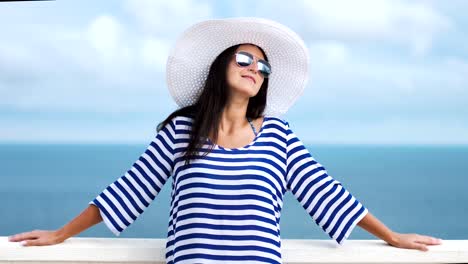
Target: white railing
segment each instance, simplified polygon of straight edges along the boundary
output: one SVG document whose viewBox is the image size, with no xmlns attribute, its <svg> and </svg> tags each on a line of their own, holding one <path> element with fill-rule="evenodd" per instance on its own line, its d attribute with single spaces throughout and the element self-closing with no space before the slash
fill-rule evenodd
<svg viewBox="0 0 468 264">
<path fill-rule="evenodd" d="M 390 246 L 380 240 L 347 240 L 341 247 L 332 240 L 304 240 L 282 239 L 282 247 L 283 263 L 288 264 L 325 263 L 468 263 L 468 240 L 444 240 L 442 245 L 429 246 L 429 251 L 424 252 L 415 250 L 401 249 Z M 7 237 L 0 237 L 0 264 L 41 263 L 90 263 L 94 264 L 99 263 L 113 264 L 146 263 L 163 264 L 165 253 L 165 239 L 134 239 L 112 238 L 83 238 L 77 237 L 71 238 L 60 244 L 51 246 L 39 247 L 24 247 L 16 242 L 9 242 Z"/>
</svg>

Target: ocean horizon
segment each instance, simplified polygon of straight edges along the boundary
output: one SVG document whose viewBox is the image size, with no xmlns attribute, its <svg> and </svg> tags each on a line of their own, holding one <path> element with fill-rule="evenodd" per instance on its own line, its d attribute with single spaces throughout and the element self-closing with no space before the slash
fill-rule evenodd
<svg viewBox="0 0 468 264">
<path fill-rule="evenodd" d="M 406 145 L 306 144 L 313 157 L 327 169 L 329 175 L 340 181 L 347 190 L 352 194 L 375 216 L 395 232 L 424 234 L 447 239 L 468 239 L 468 193 L 465 189 L 468 184 L 468 145 Z M 2 221 L 0 221 L 0 237 L 36 229 L 57 229 L 72 219 L 88 206 L 89 202 L 105 188 L 129 169 L 146 148 L 146 144 L 52 143 L 0 143 L 1 184 L 0 189 Z M 171 179 L 168 180 L 159 194 L 147 210 L 127 229 L 119 236 L 145 238 L 166 238 L 169 213 Z M 288 239 L 330 239 L 305 211 L 289 191 L 285 196 L 281 219 L 281 237 Z M 116 237 L 101 223 L 78 235 L 86 237 Z M 378 239 L 357 226 L 348 239 Z"/>
</svg>

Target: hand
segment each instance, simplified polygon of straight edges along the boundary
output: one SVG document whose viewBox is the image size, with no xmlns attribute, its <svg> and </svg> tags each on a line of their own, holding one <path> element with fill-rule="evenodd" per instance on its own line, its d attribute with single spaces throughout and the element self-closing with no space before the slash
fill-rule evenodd
<svg viewBox="0 0 468 264">
<path fill-rule="evenodd" d="M 9 242 L 20 242 L 24 246 L 39 246 L 52 245 L 61 243 L 65 240 L 60 235 L 58 231 L 35 230 L 33 231 L 27 232 L 14 235 L 9 237 Z"/>
<path fill-rule="evenodd" d="M 428 251 L 428 247 L 425 245 L 438 245 L 442 244 L 442 240 L 437 238 L 416 234 L 408 234 L 394 233 L 394 236 L 392 242 L 387 242 L 391 245 L 399 248 L 414 249 L 420 250 L 423 251 Z"/>
</svg>

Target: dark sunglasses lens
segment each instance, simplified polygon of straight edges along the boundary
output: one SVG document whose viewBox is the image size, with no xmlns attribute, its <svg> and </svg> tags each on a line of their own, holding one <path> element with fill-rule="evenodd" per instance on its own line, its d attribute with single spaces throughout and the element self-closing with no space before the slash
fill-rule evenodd
<svg viewBox="0 0 468 264">
<path fill-rule="evenodd" d="M 258 70 L 263 76 L 263 77 L 267 78 L 271 73 L 271 68 L 267 62 L 265 61 L 258 61 L 257 66 L 258 64 Z"/>
<path fill-rule="evenodd" d="M 237 53 L 236 56 L 236 61 L 239 65 L 240 66 L 245 67 L 251 65 L 254 59 L 246 54 L 242 53 Z"/>
<path fill-rule="evenodd" d="M 236 54 L 236 61 L 238 65 L 242 67 L 246 67 L 250 65 L 254 62 L 253 56 L 249 53 L 245 52 L 239 52 L 237 53 Z M 258 60 L 257 62 L 257 66 L 258 70 L 263 77 L 266 78 L 271 74 L 271 67 L 269 63 L 267 61 L 263 60 Z"/>
</svg>

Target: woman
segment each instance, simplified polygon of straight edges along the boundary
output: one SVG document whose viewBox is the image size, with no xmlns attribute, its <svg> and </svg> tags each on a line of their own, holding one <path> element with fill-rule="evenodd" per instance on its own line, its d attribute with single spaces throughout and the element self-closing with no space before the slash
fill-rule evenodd
<svg viewBox="0 0 468 264">
<path fill-rule="evenodd" d="M 415 234 L 401 234 L 392 231 L 380 222 L 336 180 L 329 176 L 324 168 L 316 162 L 302 143 L 289 128 L 289 124 L 278 116 L 285 113 L 304 89 L 308 74 L 308 53 L 302 40 L 291 30 L 273 21 L 253 18 L 238 18 L 200 22 L 188 29 L 178 41 L 167 62 L 167 80 L 171 94 L 181 108 L 170 115 L 159 125 L 157 136 L 128 172 L 110 185 L 92 201 L 87 209 L 72 221 L 57 231 L 34 231 L 12 236 L 9 241 L 23 241 L 25 245 L 49 245 L 59 243 L 102 221 L 117 235 L 132 223 L 155 198 L 166 181 L 172 176 L 171 207 L 166 248 L 167 263 L 195 263 L 233 261 L 246 262 L 281 263 L 280 238 L 280 220 L 283 197 L 286 191 L 291 191 L 304 208 L 324 231 L 341 245 L 357 224 L 394 247 L 427 250 L 427 245 L 438 245 L 440 241 L 432 237 Z"/>
</svg>

